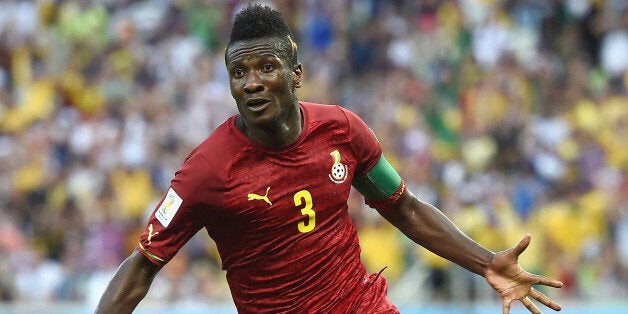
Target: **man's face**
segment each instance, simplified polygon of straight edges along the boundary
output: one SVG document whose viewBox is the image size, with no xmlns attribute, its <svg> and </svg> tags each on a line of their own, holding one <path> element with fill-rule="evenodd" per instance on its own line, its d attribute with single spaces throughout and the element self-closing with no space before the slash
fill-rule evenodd
<svg viewBox="0 0 628 314">
<path fill-rule="evenodd" d="M 283 122 L 282 119 L 286 119 L 290 111 L 295 109 L 297 103 L 296 90 L 301 84 L 301 65 L 291 65 L 288 57 L 282 52 L 279 39 L 275 38 L 262 38 L 234 42 L 228 48 L 226 54 L 226 65 L 230 80 L 230 89 L 239 111 L 248 124 L 259 127 Z"/>
</svg>

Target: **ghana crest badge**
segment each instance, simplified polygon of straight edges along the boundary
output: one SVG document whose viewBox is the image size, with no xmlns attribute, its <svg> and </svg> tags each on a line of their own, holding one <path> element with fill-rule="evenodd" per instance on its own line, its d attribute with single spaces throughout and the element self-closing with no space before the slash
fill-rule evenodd
<svg viewBox="0 0 628 314">
<path fill-rule="evenodd" d="M 334 161 L 329 174 L 330 179 L 336 184 L 340 184 L 346 181 L 348 174 L 348 167 L 341 163 L 341 156 L 338 150 L 334 150 L 334 151 L 330 153 Z"/>
</svg>

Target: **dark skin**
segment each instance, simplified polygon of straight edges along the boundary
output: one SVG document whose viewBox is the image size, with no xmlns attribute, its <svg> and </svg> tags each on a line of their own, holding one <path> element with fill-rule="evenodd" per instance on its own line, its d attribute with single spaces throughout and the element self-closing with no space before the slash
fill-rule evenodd
<svg viewBox="0 0 628 314">
<path fill-rule="evenodd" d="M 543 276 L 532 274 L 524 270 L 518 262 L 518 256 L 526 249 L 532 237 L 527 233 L 517 246 L 500 252 L 494 253 L 478 244 L 463 233 L 439 210 L 433 206 L 420 200 L 409 191 L 395 205 L 391 210 L 377 210 L 382 216 L 412 240 L 436 254 L 457 264 L 476 274 L 483 276 L 487 281 L 502 297 L 503 314 L 509 313 L 511 305 L 514 300 L 520 300 L 530 312 L 536 314 L 542 313 L 536 305 L 531 301 L 530 297 L 556 311 L 560 311 L 561 306 L 531 286 L 538 284 L 558 288 L 562 287 L 562 282 Z"/>
<path fill-rule="evenodd" d="M 261 39 L 254 39 L 234 43 L 228 47 L 226 55 L 226 64 L 230 79 L 230 89 L 240 114 L 236 122 L 237 127 L 248 137 L 258 144 L 271 148 L 281 148 L 287 146 L 295 141 L 301 133 L 302 125 L 302 114 L 299 108 L 296 91 L 302 84 L 302 69 L 301 64 L 292 64 L 287 56 L 290 52 L 282 50 L 277 40 Z"/>
<path fill-rule="evenodd" d="M 148 292 L 150 285 L 158 272 L 163 267 L 154 264 L 137 250 L 135 250 L 120 266 L 112 279 L 109 283 L 97 307 L 95 313 L 105 313 L 109 314 L 126 313 L 131 313 Z"/>
<path fill-rule="evenodd" d="M 225 61 L 229 75 L 231 92 L 240 113 L 235 124 L 249 138 L 260 145 L 276 149 L 285 147 L 296 141 L 302 130 L 302 114 L 299 108 L 296 90 L 302 83 L 302 68 L 300 64 L 292 62 L 288 51 L 281 49 L 277 37 L 234 42 L 227 48 Z M 512 301 L 520 300 L 532 314 L 542 313 L 529 297 L 556 311 L 560 310 L 560 306 L 531 286 L 538 284 L 559 288 L 563 283 L 553 279 L 528 273 L 518 264 L 518 257 L 530 243 L 530 235 L 526 235 L 518 245 L 507 250 L 495 253 L 483 247 L 464 234 L 440 211 L 431 205 L 421 201 L 409 191 L 389 209 L 378 211 L 383 217 L 416 243 L 486 279 L 489 284 L 501 295 L 504 314 L 509 312 Z M 120 266 L 103 295 L 95 313 L 131 313 L 146 294 L 152 281 L 161 268 L 136 250 Z"/>
</svg>

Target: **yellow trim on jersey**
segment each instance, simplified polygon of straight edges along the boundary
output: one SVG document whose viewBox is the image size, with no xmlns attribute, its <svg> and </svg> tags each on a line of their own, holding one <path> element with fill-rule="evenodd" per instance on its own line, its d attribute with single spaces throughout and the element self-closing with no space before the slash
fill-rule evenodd
<svg viewBox="0 0 628 314">
<path fill-rule="evenodd" d="M 139 243 L 138 243 L 141 250 L 145 253 L 151 258 L 154 260 L 164 264 L 168 262 L 167 261 L 163 259 L 158 257 L 147 250 L 144 247 L 141 242 Z"/>
</svg>

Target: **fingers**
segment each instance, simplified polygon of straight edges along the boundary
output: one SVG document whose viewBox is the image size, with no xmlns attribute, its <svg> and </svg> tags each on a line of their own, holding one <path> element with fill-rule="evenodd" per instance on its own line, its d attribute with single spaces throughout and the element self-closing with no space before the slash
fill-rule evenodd
<svg viewBox="0 0 628 314">
<path fill-rule="evenodd" d="M 528 233 L 526 233 L 523 239 L 519 242 L 517 246 L 513 248 L 513 254 L 518 257 L 528 246 L 530 243 L 531 239 L 531 235 Z"/>
<path fill-rule="evenodd" d="M 508 314 L 510 313 L 510 309 L 512 300 L 504 300 L 503 303 L 503 314 Z"/>
<path fill-rule="evenodd" d="M 521 301 L 524 305 L 531 313 L 536 314 L 542 314 L 542 313 L 534 303 L 526 296 L 525 298 L 521 299 Z"/>
<path fill-rule="evenodd" d="M 548 307 L 556 311 L 560 311 L 561 310 L 561 306 L 557 303 L 553 301 L 548 297 L 534 288 L 532 288 L 529 294 L 532 297 L 536 300 Z"/>
<path fill-rule="evenodd" d="M 548 277 L 539 275 L 535 275 L 537 278 L 537 283 L 540 284 L 556 288 L 562 288 L 563 284 L 562 282 Z"/>
<path fill-rule="evenodd" d="M 528 295 L 532 297 L 544 305 L 556 311 L 560 311 L 562 306 L 553 301 L 548 297 L 534 288 L 533 287 Z M 532 302 L 528 296 L 520 299 L 520 300 L 525 307 L 533 314 L 542 314 L 541 310 Z M 513 300 L 503 299 L 503 314 L 509 314 L 511 306 Z"/>
</svg>

